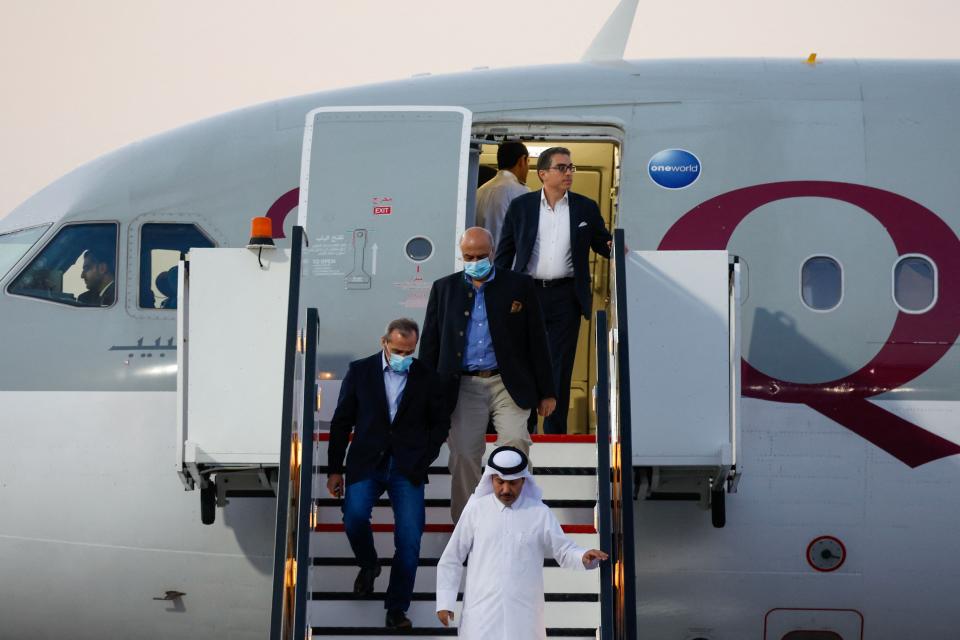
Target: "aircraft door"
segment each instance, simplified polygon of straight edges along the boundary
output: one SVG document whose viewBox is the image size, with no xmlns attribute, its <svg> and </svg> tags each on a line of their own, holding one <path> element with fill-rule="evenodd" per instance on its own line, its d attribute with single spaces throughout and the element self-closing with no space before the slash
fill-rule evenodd
<svg viewBox="0 0 960 640">
<path fill-rule="evenodd" d="M 457 243 L 467 217 L 471 113 L 460 107 L 320 107 L 307 115 L 301 170 L 299 224 L 305 228 L 309 246 L 304 249 L 301 305 L 320 309 L 318 369 L 325 398 L 319 419 L 328 420 L 335 403 L 338 384 L 351 360 L 374 353 L 387 322 L 398 317 L 410 317 L 422 323 L 432 281 L 461 268 Z"/>
</svg>

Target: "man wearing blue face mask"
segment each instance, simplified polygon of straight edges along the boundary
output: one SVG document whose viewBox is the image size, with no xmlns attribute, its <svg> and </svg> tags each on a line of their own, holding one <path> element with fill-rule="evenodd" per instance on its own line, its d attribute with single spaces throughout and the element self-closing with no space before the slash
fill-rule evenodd
<svg viewBox="0 0 960 640">
<path fill-rule="evenodd" d="M 542 416 L 549 416 L 556 406 L 556 396 L 546 332 L 533 280 L 526 274 L 493 268 L 494 244 L 490 231 L 474 226 L 464 232 L 460 245 L 464 269 L 434 282 L 428 302 L 419 357 L 429 365 L 448 383 L 450 404 L 453 408 L 449 441 L 451 481 L 451 515 L 456 522 L 480 478 L 487 423 L 492 420 L 497 433 L 498 446 L 512 446 L 528 454 L 531 442 L 526 421 L 533 408 Z"/>
<path fill-rule="evenodd" d="M 412 624 L 405 614 L 411 601 L 425 520 L 424 491 L 429 466 L 436 459 L 450 429 L 449 410 L 436 375 L 431 368 L 413 357 L 419 337 L 419 327 L 415 321 L 403 317 L 391 322 L 381 340 L 382 350 L 371 356 L 351 363 L 342 384 L 338 403 L 331 421 L 328 454 L 328 491 L 335 497 L 344 497 L 343 518 L 345 531 L 360 568 L 353 591 L 362 598 L 373 593 L 375 580 L 381 573 L 371 526 L 372 509 L 382 494 L 387 491 L 393 512 L 395 551 L 385 598 L 386 626 L 393 629 L 409 628 Z M 347 452 L 351 431 L 354 438 Z"/>
</svg>

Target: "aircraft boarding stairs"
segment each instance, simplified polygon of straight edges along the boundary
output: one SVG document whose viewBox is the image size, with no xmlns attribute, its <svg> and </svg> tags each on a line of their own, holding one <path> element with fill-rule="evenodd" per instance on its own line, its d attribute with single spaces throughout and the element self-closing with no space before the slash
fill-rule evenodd
<svg viewBox="0 0 960 640">
<path fill-rule="evenodd" d="M 374 508 L 375 543 L 384 566 L 372 596 L 357 600 L 351 590 L 357 571 L 342 525 L 338 502 L 325 493 L 326 434 L 320 431 L 324 386 L 333 375 L 317 366 L 335 338 L 322 333 L 319 310 L 300 306 L 304 229 L 296 226 L 289 249 L 195 249 L 179 271 L 177 472 L 186 490 L 200 489 L 201 518 L 208 525 L 229 496 L 269 495 L 277 497 L 270 640 L 309 637 L 376 637 L 401 634 L 434 637 L 455 636 L 455 629 L 442 629 L 435 615 L 435 567 L 453 528 L 449 514 L 449 480 L 445 451 L 434 464 L 426 491 L 427 515 L 414 600 L 408 614 L 415 629 L 389 633 L 384 626 L 383 600 L 392 558 L 392 513 L 385 498 Z M 545 562 L 546 622 L 550 636 L 615 640 L 636 639 L 634 504 L 637 499 L 684 500 L 692 496 L 712 512 L 714 527 L 725 524 L 724 494 L 735 492 L 739 475 L 739 264 L 724 251 L 632 252 L 627 260 L 622 230 L 615 230 L 611 312 L 597 311 L 594 338 L 597 377 L 592 404 L 597 436 L 535 437 L 531 458 L 546 500 L 565 529 L 581 546 L 600 548 L 612 556 L 597 572 L 575 573 Z M 250 336 L 259 336 L 254 348 L 247 348 Z M 252 312 L 249 300 L 262 301 Z"/>
<path fill-rule="evenodd" d="M 339 499 L 331 498 L 325 489 L 327 433 L 317 433 L 314 454 L 314 503 L 316 507 L 316 524 L 311 536 L 310 553 L 309 601 L 307 605 L 307 622 L 314 638 L 373 638 L 403 635 L 431 638 L 455 636 L 457 630 L 442 628 L 435 613 L 436 565 L 453 529 L 450 513 L 450 483 L 446 446 L 431 469 L 430 481 L 426 488 L 426 526 L 421 545 L 421 555 L 412 604 L 407 614 L 413 623 L 413 630 L 393 631 L 385 630 L 383 601 L 393 553 L 392 512 L 385 494 L 375 507 L 372 519 L 376 546 L 383 568 L 371 596 L 360 599 L 351 592 L 358 569 L 343 530 Z M 567 533 L 586 549 L 600 547 L 595 522 L 597 499 L 597 449 L 595 436 L 573 435 L 569 436 L 535 436 L 531 452 L 535 475 L 547 502 Z M 599 571 L 577 572 L 561 569 L 552 558 L 544 561 L 545 609 L 548 636 L 594 639 L 600 624 Z M 489 436 L 485 457 L 494 449 L 493 436 Z M 460 622 L 460 613 L 457 609 L 454 621 Z"/>
</svg>

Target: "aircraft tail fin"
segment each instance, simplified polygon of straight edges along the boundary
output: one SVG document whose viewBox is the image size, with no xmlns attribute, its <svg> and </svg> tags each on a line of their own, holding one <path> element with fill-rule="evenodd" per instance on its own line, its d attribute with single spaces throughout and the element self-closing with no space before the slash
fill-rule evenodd
<svg viewBox="0 0 960 640">
<path fill-rule="evenodd" d="M 623 59 L 626 45 L 630 35 L 639 0 L 622 0 L 615 8 L 581 59 L 582 62 L 592 62 L 619 61 Z"/>
</svg>

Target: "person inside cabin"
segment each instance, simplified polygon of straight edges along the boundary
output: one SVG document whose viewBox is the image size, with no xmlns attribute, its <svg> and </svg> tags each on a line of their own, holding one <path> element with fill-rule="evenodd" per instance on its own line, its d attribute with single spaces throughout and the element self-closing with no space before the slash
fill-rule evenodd
<svg viewBox="0 0 960 640">
<path fill-rule="evenodd" d="M 463 512 L 437 565 L 436 612 L 442 624 L 447 627 L 453 620 L 465 562 L 469 558 L 458 637 L 476 640 L 490 638 L 545 639 L 543 562 L 546 557 L 554 558 L 563 568 L 580 571 L 595 568 L 609 556 L 601 550 L 581 548 L 565 535 L 557 520 L 542 500 L 542 494 L 529 469 L 528 459 L 520 450 L 507 446 L 495 449 L 488 458 L 486 469 Z"/>
<path fill-rule="evenodd" d="M 178 266 L 174 266 L 168 270 L 160 273 L 155 280 L 156 288 L 164 297 L 160 304 L 160 308 L 165 309 L 177 309 L 178 273 Z"/>
<path fill-rule="evenodd" d="M 518 196 L 530 192 L 525 185 L 528 171 L 529 152 L 522 142 L 505 142 L 499 145 L 497 152 L 498 171 L 493 179 L 487 182 L 476 191 L 476 224 L 487 229 L 493 236 L 494 244 L 498 244 L 505 214 L 511 201 Z"/>
<path fill-rule="evenodd" d="M 507 269 L 530 275 L 536 285 L 536 294 L 543 311 L 550 348 L 553 375 L 557 385 L 557 408 L 544 422 L 543 431 L 548 434 L 566 434 L 571 381 L 580 329 L 580 317 L 589 318 L 592 308 L 592 298 L 589 253 L 590 249 L 606 258 L 610 257 L 612 237 L 606 227 L 596 201 L 570 191 L 576 169 L 568 148 L 551 146 L 538 156 L 537 173 L 543 185 L 541 190 L 516 197 L 510 204 L 505 216 L 495 261 L 498 268 Z"/>
<path fill-rule="evenodd" d="M 354 593 L 361 597 L 370 595 L 381 569 L 374 543 L 371 522 L 372 509 L 384 491 L 388 494 L 393 513 L 395 550 L 385 599 L 386 627 L 393 629 L 411 628 L 411 622 L 406 615 L 412 597 L 425 521 L 424 487 L 430 465 L 436 459 L 449 431 L 450 425 L 446 399 L 432 369 L 414 356 L 419 336 L 419 328 L 416 322 L 406 317 L 391 321 L 380 341 L 380 350 L 371 356 L 351 363 L 342 384 L 337 406 L 331 419 L 328 455 L 328 492 L 335 497 L 344 497 L 342 509 L 345 532 L 360 568 L 354 584 Z"/>
<path fill-rule="evenodd" d="M 546 333 L 533 282 L 528 275 L 493 268 L 494 243 L 489 231 L 481 227 L 471 227 L 464 232 L 459 245 L 465 269 L 433 282 L 429 296 L 419 357 L 441 375 L 448 386 L 449 405 L 452 409 L 449 443 L 451 482 L 451 513 L 455 523 L 480 478 L 487 423 L 492 417 L 498 444 L 516 447 L 528 455 L 531 439 L 527 429 L 527 418 L 534 407 L 543 416 L 549 416 L 556 404 Z"/>
<path fill-rule="evenodd" d="M 103 307 L 111 306 L 115 301 L 116 297 L 115 276 L 115 259 L 113 253 L 102 248 L 94 247 L 85 251 L 83 256 L 81 276 L 88 290 L 77 296 L 77 300 L 80 304 L 88 306 Z"/>
</svg>

